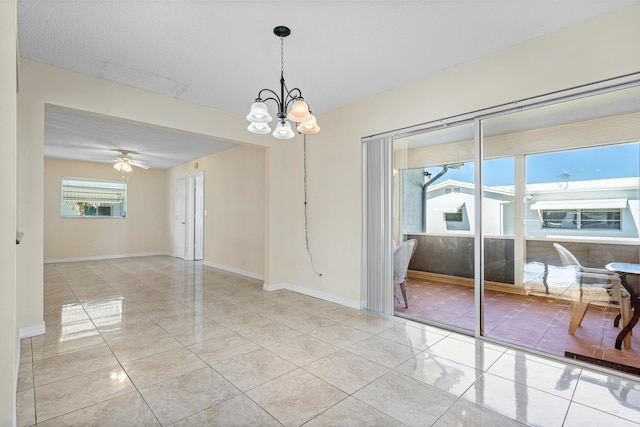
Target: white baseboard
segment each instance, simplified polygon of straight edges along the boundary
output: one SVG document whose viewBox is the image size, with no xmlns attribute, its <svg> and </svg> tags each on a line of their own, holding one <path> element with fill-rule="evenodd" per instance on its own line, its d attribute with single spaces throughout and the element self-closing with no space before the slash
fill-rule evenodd
<svg viewBox="0 0 640 427">
<path fill-rule="evenodd" d="M 262 288 L 267 291 L 272 291 L 284 289 L 320 299 L 359 310 L 364 309 L 363 304 L 359 301 L 352 300 L 310 289 L 295 285 L 283 283 L 279 284 L 269 284 L 265 283 Z"/>
<path fill-rule="evenodd" d="M 130 258 L 134 257 L 157 256 L 161 255 L 174 256 L 166 252 L 142 252 L 144 253 L 122 254 L 109 255 L 91 256 L 86 257 L 64 258 L 48 259 L 44 259 L 44 264 L 55 263 L 74 262 L 83 261 L 102 260 L 111 259 Z"/>
<path fill-rule="evenodd" d="M 288 285 L 284 284 L 269 284 L 265 282 L 263 285 L 263 290 L 268 291 L 274 291 L 284 289 L 288 289 Z"/>
<path fill-rule="evenodd" d="M 40 324 L 19 328 L 19 334 L 18 332 L 19 339 L 28 338 L 36 336 L 45 334 L 46 329 L 44 321 Z"/>
<path fill-rule="evenodd" d="M 264 280 L 264 276 L 260 274 L 255 273 L 231 267 L 210 262 L 206 261 L 203 261 L 203 265 L 233 273 L 252 278 L 259 280 Z"/>
</svg>

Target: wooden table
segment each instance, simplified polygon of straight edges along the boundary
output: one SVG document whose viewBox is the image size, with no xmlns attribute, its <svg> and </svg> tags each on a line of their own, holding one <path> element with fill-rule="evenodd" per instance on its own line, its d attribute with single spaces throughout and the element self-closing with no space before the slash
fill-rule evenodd
<svg viewBox="0 0 640 427">
<path fill-rule="evenodd" d="M 630 320 L 623 328 L 616 338 L 615 349 L 621 349 L 624 338 L 629 334 L 640 318 L 640 300 L 634 288 L 627 283 L 627 275 L 640 275 L 640 264 L 626 263 L 619 263 L 615 262 L 606 265 L 605 268 L 610 271 L 619 275 L 621 279 L 621 284 L 630 293 L 630 302 L 633 309 L 633 314 Z"/>
</svg>

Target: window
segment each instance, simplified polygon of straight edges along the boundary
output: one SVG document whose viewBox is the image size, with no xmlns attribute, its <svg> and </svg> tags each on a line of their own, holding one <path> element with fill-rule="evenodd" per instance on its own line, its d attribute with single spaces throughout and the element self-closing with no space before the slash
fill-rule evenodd
<svg viewBox="0 0 640 427">
<path fill-rule="evenodd" d="M 543 228 L 553 228 L 574 229 L 578 228 L 577 225 L 577 211 L 542 211 L 542 223 Z"/>
<path fill-rule="evenodd" d="M 126 215 L 127 183 L 120 181 L 113 181 L 93 180 L 78 178 L 62 178 L 62 194 L 61 211 L 62 217 L 76 218 L 81 217 L 124 218 Z"/>
<path fill-rule="evenodd" d="M 470 225 L 468 216 L 466 210 L 465 203 L 456 202 L 455 208 L 448 207 L 450 208 L 445 207 L 443 213 L 445 223 L 445 227 L 447 231 L 470 231 Z"/>
<path fill-rule="evenodd" d="M 445 219 L 445 221 L 450 222 L 462 222 L 463 220 L 463 214 L 462 209 L 457 210 L 459 211 L 453 212 L 446 212 L 444 213 Z"/>
<path fill-rule="evenodd" d="M 542 224 L 543 228 L 571 229 L 615 229 L 620 230 L 621 226 L 620 222 L 621 214 L 620 210 L 612 210 L 608 211 L 594 210 L 589 211 L 585 210 L 549 211 L 542 210 Z"/>
<path fill-rule="evenodd" d="M 618 209 L 617 211 L 581 211 L 579 214 L 581 228 L 602 229 L 621 229 L 620 223 L 621 213 Z"/>
</svg>

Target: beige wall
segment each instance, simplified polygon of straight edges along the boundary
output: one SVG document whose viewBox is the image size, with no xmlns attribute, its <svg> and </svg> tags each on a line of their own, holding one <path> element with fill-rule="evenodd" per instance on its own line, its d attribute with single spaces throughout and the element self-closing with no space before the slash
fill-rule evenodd
<svg viewBox="0 0 640 427">
<path fill-rule="evenodd" d="M 17 247 L 15 243 L 16 221 L 17 154 L 16 61 L 16 0 L 0 1 L 0 193 L 2 197 L 2 203 L 0 207 L 0 270 L 2 277 L 0 284 L 0 425 L 5 426 L 15 425 L 16 356 L 18 349 L 18 335 L 16 325 L 16 267 Z"/>
<path fill-rule="evenodd" d="M 293 284 L 312 294 L 327 295 L 340 302 L 356 304 L 360 302 L 361 274 L 361 209 L 362 193 L 361 138 L 366 136 L 427 122 L 624 75 L 640 71 L 640 4 L 604 17 L 534 40 L 343 107 L 318 116 L 318 123 L 323 128 L 319 134 L 310 136 L 308 164 L 309 174 L 310 244 L 317 270 L 323 273 L 322 279 L 313 274 L 304 246 L 303 195 L 300 188 L 303 179 L 301 166 L 302 148 L 300 143 L 274 146 L 271 150 L 270 227 L 269 285 L 275 288 L 281 285 Z"/>
<path fill-rule="evenodd" d="M 178 130 L 183 130 L 234 142 L 254 143 L 258 145 L 270 144 L 273 138 L 261 138 L 246 131 L 246 121 L 244 117 L 196 105 L 111 82 L 75 73 L 26 60 L 20 60 L 20 80 L 21 88 L 18 98 L 18 132 L 19 136 L 18 153 L 18 225 L 25 233 L 25 244 L 18 254 L 17 269 L 18 290 L 17 305 L 18 327 L 23 328 L 42 325 L 43 311 L 44 207 L 44 109 L 46 104 L 50 104 Z M 165 228 L 170 219 L 165 218 Z"/>
<path fill-rule="evenodd" d="M 204 222 L 204 261 L 208 264 L 254 277 L 264 277 L 265 253 L 265 148 L 242 145 L 178 166 L 167 171 L 166 184 L 166 194 L 168 218 L 174 218 L 175 190 L 175 180 L 199 172 L 204 172 L 204 207 L 207 213 Z M 169 240 L 173 238 L 174 222 L 168 220 Z M 193 167 L 197 161 L 198 168 Z"/>
<path fill-rule="evenodd" d="M 121 174 L 113 169 L 111 165 L 55 159 L 45 159 L 44 165 L 44 261 L 75 258 L 129 255 L 152 253 L 167 253 L 169 247 L 166 229 L 165 195 L 164 186 L 165 171 L 154 169 L 145 170 L 136 168 L 127 177 L 127 218 L 62 218 L 60 213 L 61 207 L 61 177 L 72 177 L 106 180 L 121 180 Z"/>
<path fill-rule="evenodd" d="M 128 206 L 126 219 L 83 218 L 64 218 L 60 217 L 61 177 L 72 177 L 117 180 L 122 176 L 109 165 L 47 158 L 44 163 L 44 261 L 91 257 L 102 257 L 156 253 L 173 254 L 173 241 L 175 180 L 198 172 L 204 172 L 205 207 L 206 211 L 204 249 L 206 262 L 225 268 L 257 276 L 264 275 L 265 185 L 265 148 L 241 145 L 167 170 L 144 170 L 135 168 L 128 178 Z"/>
</svg>

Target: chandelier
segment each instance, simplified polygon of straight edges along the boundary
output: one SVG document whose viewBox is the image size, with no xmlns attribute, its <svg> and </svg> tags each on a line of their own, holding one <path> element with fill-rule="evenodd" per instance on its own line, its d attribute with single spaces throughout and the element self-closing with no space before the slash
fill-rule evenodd
<svg viewBox="0 0 640 427">
<path fill-rule="evenodd" d="M 281 67 L 280 94 L 268 89 L 260 90 L 257 97 L 252 105 L 249 113 L 246 117 L 250 124 L 247 129 L 251 132 L 257 134 L 267 134 L 272 130 L 269 124 L 273 119 L 267 108 L 266 101 L 274 101 L 278 107 L 277 114 L 278 122 L 272 136 L 281 139 L 288 139 L 293 138 L 295 134 L 291 127 L 291 123 L 297 124 L 297 131 L 304 134 L 314 134 L 319 132 L 320 128 L 305 101 L 299 88 L 294 88 L 290 90 L 286 87 L 284 76 L 284 59 L 283 46 L 284 38 L 290 35 L 290 29 L 285 26 L 278 26 L 273 29 L 275 35 L 280 38 L 281 52 Z"/>
</svg>

